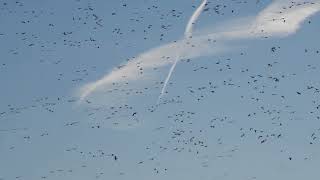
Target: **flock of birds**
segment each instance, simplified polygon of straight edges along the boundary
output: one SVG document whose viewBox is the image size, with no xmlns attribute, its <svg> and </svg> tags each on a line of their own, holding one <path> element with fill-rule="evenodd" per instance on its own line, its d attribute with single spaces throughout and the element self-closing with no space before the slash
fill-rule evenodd
<svg viewBox="0 0 320 180">
<path fill-rule="evenodd" d="M 215 166 L 213 162 L 230 161 L 240 156 L 245 146 L 256 148 L 274 148 L 282 161 L 290 163 L 308 163 L 318 154 L 306 153 L 301 154 L 285 145 L 297 137 L 306 149 L 317 149 L 320 145 L 320 84 L 309 76 L 317 75 L 319 66 L 320 48 L 306 41 L 295 46 L 294 52 L 285 40 L 269 40 L 255 53 L 248 49 L 204 60 L 182 59 L 174 78 L 170 82 L 163 98 L 159 104 L 154 104 L 164 82 L 160 79 L 136 87 L 133 82 L 113 83 L 111 87 L 102 92 L 101 98 L 88 97 L 81 103 L 76 95 L 70 95 L 71 90 L 98 76 L 105 71 L 105 67 L 108 62 L 105 57 L 95 57 L 91 53 L 85 61 L 70 60 L 70 52 L 75 54 L 85 52 L 101 54 L 115 53 L 117 58 L 130 59 L 125 52 L 140 50 L 139 44 L 155 45 L 170 41 L 188 16 L 190 11 L 197 8 L 198 1 L 194 1 L 187 11 L 180 7 L 171 9 L 157 0 L 143 1 L 141 7 L 128 0 L 113 1 L 107 13 L 93 0 L 77 0 L 70 2 L 72 11 L 61 15 L 59 9 L 50 8 L 40 3 L 33 8 L 33 2 L 21 1 L 0 0 L 0 22 L 4 22 L 9 29 L 0 29 L 1 54 L 6 58 L 1 58 L 0 75 L 7 75 L 21 64 L 29 68 L 29 64 L 35 65 L 34 71 L 44 72 L 45 85 L 30 82 L 34 88 L 48 90 L 39 94 L 31 93 L 21 102 L 13 97 L 13 102 L 8 98 L 1 102 L 0 111 L 0 137 L 5 143 L 0 143 L 0 180 L 49 179 L 71 179 L 75 178 L 102 179 L 126 179 L 132 177 L 168 178 L 175 177 L 176 166 L 184 166 L 185 161 L 192 164 L 192 168 L 199 168 L 198 172 L 206 172 L 208 177 Z M 235 17 L 248 7 L 262 8 L 268 2 L 237 0 L 218 1 L 212 0 L 207 2 L 202 15 L 219 20 L 225 17 Z M 57 154 L 52 155 L 48 148 L 46 164 L 37 164 L 37 153 L 32 154 L 35 162 L 20 162 L 14 155 L 30 156 L 24 153 L 24 148 L 40 153 L 36 147 L 53 142 L 62 159 L 55 160 Z M 10 87 L 9 81 L 19 82 L 18 76 L 1 78 L 3 88 Z M 222 170 L 221 177 L 215 179 L 225 179 L 233 172 Z M 316 27 L 311 19 L 306 22 L 306 27 Z M 259 175 L 249 175 L 244 179 L 259 179 Z M 136 65 L 140 73 L 144 73 L 143 66 Z M 154 68 L 155 73 L 163 73 L 162 69 Z M 295 68 L 289 69 L 287 64 L 296 64 Z M 7 96 L 22 96 L 13 94 L 7 92 Z M 21 163 L 25 166 L 13 169 Z M 104 35 L 108 37 L 108 42 L 103 39 Z M 34 59 L 24 59 L 25 55 Z M 301 127 L 301 132 L 297 132 L 297 127 Z M 57 7 L 64 5 L 59 1 Z M 260 63 L 259 56 L 264 56 Z M 37 172 L 33 176 L 30 172 Z"/>
</svg>

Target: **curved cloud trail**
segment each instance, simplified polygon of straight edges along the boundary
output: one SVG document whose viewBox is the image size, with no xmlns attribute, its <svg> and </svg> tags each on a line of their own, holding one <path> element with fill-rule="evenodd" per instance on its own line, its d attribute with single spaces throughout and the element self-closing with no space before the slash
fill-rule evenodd
<svg viewBox="0 0 320 180">
<path fill-rule="evenodd" d="M 207 0 L 203 0 L 199 7 L 198 7 L 190 18 L 187 24 L 184 35 L 184 38 L 191 38 L 194 24 L 195 24 L 205 6 L 206 6 Z M 164 94 L 166 90 L 167 85 L 177 64 L 180 59 L 180 55 L 178 53 L 176 58 L 174 62 L 170 69 L 168 74 L 164 82 L 162 89 L 158 98 L 157 104 L 159 104 L 161 99 Z"/>
<path fill-rule="evenodd" d="M 195 23 L 199 17 L 200 15 L 207 3 L 207 0 L 203 0 L 199 7 L 196 10 L 190 18 L 187 24 L 185 31 L 185 37 L 190 37 L 192 34 L 193 28 Z"/>
<path fill-rule="evenodd" d="M 235 40 L 248 39 L 262 39 L 262 37 L 285 37 L 294 34 L 301 26 L 305 19 L 320 11 L 320 0 L 314 0 L 306 4 L 304 0 L 297 0 L 293 2 L 290 0 L 275 0 L 256 16 L 249 20 L 228 27 L 222 26 L 221 31 L 210 29 L 204 34 L 198 35 L 191 38 L 184 38 L 178 41 L 160 46 L 152 49 L 139 55 L 137 58 L 131 60 L 121 68 L 115 68 L 109 73 L 97 81 L 86 84 L 80 90 L 80 100 L 82 100 L 96 91 L 107 87 L 113 83 L 116 82 L 140 80 L 146 78 L 146 73 L 140 74 L 137 68 L 137 65 L 143 66 L 144 70 L 161 67 L 174 63 L 173 57 L 179 54 L 181 59 L 194 58 L 205 56 L 210 56 L 230 50 L 232 48 L 224 46 L 225 42 L 231 42 Z M 224 30 L 228 28 L 228 32 Z"/>
</svg>

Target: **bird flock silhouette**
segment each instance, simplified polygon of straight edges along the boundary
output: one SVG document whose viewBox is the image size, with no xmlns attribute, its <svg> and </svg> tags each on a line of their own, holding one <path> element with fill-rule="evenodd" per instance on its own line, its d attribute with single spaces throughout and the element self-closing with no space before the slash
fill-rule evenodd
<svg viewBox="0 0 320 180">
<path fill-rule="evenodd" d="M 255 179 L 318 179 L 317 165 L 320 161 L 320 86 L 318 78 L 320 50 L 318 39 L 320 0 L 314 0 L 199 0 L 195 1 L 123 0 L 102 1 L 98 0 L 48 1 L 20 1 L 0 0 L 0 41 L 2 58 L 0 64 L 1 99 L 0 108 L 0 180 L 55 179 Z"/>
</svg>

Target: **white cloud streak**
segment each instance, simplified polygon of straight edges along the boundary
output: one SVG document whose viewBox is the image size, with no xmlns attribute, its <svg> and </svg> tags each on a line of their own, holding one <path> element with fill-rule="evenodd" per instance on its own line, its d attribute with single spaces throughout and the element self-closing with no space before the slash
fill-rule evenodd
<svg viewBox="0 0 320 180">
<path fill-rule="evenodd" d="M 267 36 L 270 37 L 284 37 L 295 33 L 301 26 L 304 20 L 320 10 L 320 0 L 315 0 L 306 2 L 305 0 L 297 0 L 293 2 L 292 0 L 274 0 L 270 5 L 257 15 L 254 19 L 242 24 L 237 24 L 227 31 L 219 31 L 213 30 L 201 35 L 193 36 L 192 38 L 184 39 L 155 48 L 141 54 L 136 58 L 130 61 L 121 68 L 115 68 L 109 73 L 97 81 L 86 84 L 80 90 L 80 99 L 82 100 L 97 90 L 102 89 L 115 82 L 139 80 L 146 78 L 144 74 L 140 74 L 136 67 L 138 63 L 144 70 L 161 67 L 175 62 L 173 58 L 179 53 L 180 59 L 195 58 L 203 56 L 209 56 L 228 51 L 228 47 L 225 47 L 223 42 L 227 41 L 258 38 Z M 190 28 L 186 34 L 192 33 L 192 22 Z M 195 20 L 201 14 L 195 15 Z"/>
<path fill-rule="evenodd" d="M 190 18 L 188 22 L 185 30 L 184 37 L 185 39 L 190 38 L 191 38 L 193 29 L 195 23 L 199 17 L 202 11 L 206 5 L 207 1 L 208 0 L 203 0 L 199 7 L 197 8 Z M 179 50 L 176 51 L 178 52 L 177 54 L 174 62 L 170 69 L 168 74 L 164 82 L 162 89 L 158 98 L 157 104 L 159 104 L 160 101 L 166 90 L 167 85 L 174 71 L 177 64 L 180 59 L 180 57 Z"/>
<path fill-rule="evenodd" d="M 199 7 L 196 10 L 190 18 L 187 24 L 185 31 L 185 37 L 189 37 L 192 36 L 193 28 L 195 23 L 199 17 L 200 15 L 207 3 L 207 0 L 203 0 Z"/>
</svg>

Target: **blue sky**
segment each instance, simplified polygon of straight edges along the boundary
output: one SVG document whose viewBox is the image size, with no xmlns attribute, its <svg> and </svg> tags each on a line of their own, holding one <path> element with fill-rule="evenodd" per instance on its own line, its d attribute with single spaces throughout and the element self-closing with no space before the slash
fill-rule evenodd
<svg viewBox="0 0 320 180">
<path fill-rule="evenodd" d="M 319 65 L 320 49 L 318 42 L 320 1 L 316 0 L 304 1 L 272 0 L 248 1 L 228 0 L 224 1 L 208 0 L 193 21 L 191 17 L 203 1 L 197 0 L 181 1 L 137 0 L 133 1 L 121 0 L 94 0 L 52 1 L 44 0 L 18 1 L 0 0 L 0 80 L 1 86 L 0 117 L 0 180 L 23 179 L 163 179 L 244 180 L 257 179 L 261 180 L 276 179 L 317 179 L 320 159 Z M 170 68 L 176 60 L 177 64 L 159 101 L 157 102 Z M 192 31 L 185 28 L 189 21 L 192 25 Z M 186 32 L 192 33 L 192 38 L 185 36 Z"/>
</svg>

